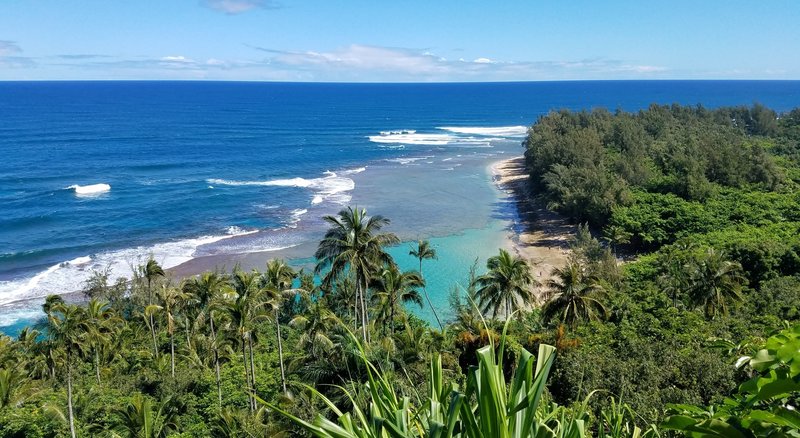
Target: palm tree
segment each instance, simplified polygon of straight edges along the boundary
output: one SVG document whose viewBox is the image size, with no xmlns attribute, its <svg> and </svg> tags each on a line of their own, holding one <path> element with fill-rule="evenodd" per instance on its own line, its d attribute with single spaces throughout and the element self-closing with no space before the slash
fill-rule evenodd
<svg viewBox="0 0 800 438">
<path fill-rule="evenodd" d="M 513 256 L 506 250 L 500 249 L 499 254 L 488 259 L 486 266 L 489 271 L 475 280 L 477 288 L 476 293 L 476 300 L 484 313 L 491 309 L 493 317 L 496 317 L 499 311 L 504 308 L 506 317 L 510 316 L 512 312 L 524 307 L 525 303 L 531 303 L 535 301 L 535 296 L 532 291 L 532 287 L 538 286 L 538 282 L 534 279 L 529 266 L 520 256 Z"/>
<path fill-rule="evenodd" d="M 101 384 L 100 369 L 100 350 L 110 344 L 110 339 L 114 333 L 114 324 L 120 320 L 115 315 L 107 303 L 93 298 L 86 305 L 87 340 L 92 351 L 97 383 Z"/>
<path fill-rule="evenodd" d="M 578 322 L 593 319 L 598 319 L 600 315 L 605 315 L 607 311 L 602 302 L 606 290 L 593 278 L 586 275 L 584 268 L 577 261 L 570 261 L 565 267 L 553 269 L 554 279 L 549 281 L 548 285 L 551 290 L 552 297 L 544 306 L 542 310 L 543 321 L 549 321 L 558 316 L 561 322 L 567 324 L 574 328 Z"/>
<path fill-rule="evenodd" d="M 401 272 L 395 265 L 384 269 L 378 277 L 374 278 L 371 285 L 375 293 L 372 298 L 377 298 L 385 304 L 381 308 L 383 324 L 383 331 L 385 334 L 386 321 L 388 321 L 392 335 L 395 331 L 395 316 L 396 310 L 401 303 L 414 303 L 418 305 L 422 308 L 423 304 L 420 296 L 415 288 L 420 287 L 424 287 L 424 281 L 419 273 L 415 271 Z"/>
<path fill-rule="evenodd" d="M 229 279 L 225 276 L 210 272 L 207 272 L 198 277 L 193 278 L 185 283 L 183 288 L 185 293 L 189 294 L 193 298 L 193 302 L 197 315 L 196 320 L 208 319 L 212 343 L 219 408 L 222 404 L 222 398 L 220 370 L 219 352 L 214 320 L 215 316 L 215 310 L 220 302 L 222 295 L 230 286 Z"/>
<path fill-rule="evenodd" d="M 319 273 L 323 269 L 329 266 L 330 270 L 323 279 L 323 284 L 329 287 L 334 280 L 346 273 L 353 274 L 356 286 L 356 294 L 353 312 L 356 316 L 356 330 L 360 319 L 363 342 L 368 342 L 368 317 L 366 295 L 370 278 L 383 267 L 394 264 L 391 256 L 384 251 L 384 247 L 399 243 L 397 236 L 391 233 L 380 233 L 381 229 L 390 223 L 389 219 L 379 215 L 368 217 L 365 209 L 349 207 L 340 211 L 337 216 L 325 216 L 324 220 L 331 225 L 317 249 L 315 257 L 318 261 L 315 272 Z"/>
<path fill-rule="evenodd" d="M 339 319 L 328 309 L 323 300 L 316 300 L 310 304 L 307 314 L 301 315 L 297 315 L 290 322 L 290 326 L 297 328 L 302 332 L 298 342 L 298 348 L 307 351 L 312 357 L 321 358 L 334 347 L 334 342 L 331 338 L 331 333 L 340 323 Z"/>
<path fill-rule="evenodd" d="M 419 275 L 422 276 L 423 270 L 423 260 L 428 259 L 436 259 L 437 257 L 435 250 L 430 244 L 430 242 L 426 240 L 419 240 L 417 243 L 417 248 L 412 248 L 408 254 L 418 259 L 419 263 Z M 433 305 L 427 293 L 426 286 L 422 285 L 423 292 L 436 320 L 441 330 L 444 330 L 443 326 Z"/>
<path fill-rule="evenodd" d="M 616 259 L 617 246 L 629 243 L 633 233 L 628 232 L 624 227 L 616 225 L 610 225 L 604 229 L 604 235 L 603 240 L 607 241 Z"/>
<path fill-rule="evenodd" d="M 16 407 L 22 403 L 29 397 L 25 392 L 25 387 L 27 380 L 22 373 L 15 369 L 11 368 L 0 368 L 0 411 L 4 408 L 13 406 Z"/>
<path fill-rule="evenodd" d="M 67 393 L 69 424 L 71 438 L 76 438 L 73 408 L 72 379 L 72 362 L 75 355 L 81 353 L 85 348 L 86 344 L 85 340 L 86 328 L 85 314 L 84 309 L 78 306 L 66 304 L 62 300 L 53 304 L 47 308 L 47 334 L 54 345 L 65 352 L 64 361 L 67 377 Z M 45 303 L 51 303 L 50 299 Z"/>
<path fill-rule="evenodd" d="M 170 339 L 171 369 L 171 377 L 175 378 L 175 348 L 174 337 L 176 325 L 175 320 L 176 309 L 180 307 L 190 297 L 180 289 L 163 284 L 157 293 L 157 297 L 160 303 L 158 307 L 159 311 L 163 311 L 165 315 L 167 324 L 167 329 Z"/>
<path fill-rule="evenodd" d="M 690 298 L 695 306 L 704 306 L 706 316 L 713 319 L 718 313 L 727 314 L 729 301 L 738 301 L 742 299 L 740 292 L 745 279 L 742 273 L 742 266 L 737 262 L 733 262 L 726 259 L 725 254 L 709 248 L 703 260 L 698 263 L 695 269 L 689 286 Z"/>
<path fill-rule="evenodd" d="M 160 277 L 163 278 L 165 275 L 163 268 L 156 262 L 152 256 L 151 256 L 143 267 L 141 267 L 143 276 L 145 277 L 147 284 L 148 301 L 147 305 L 153 305 L 152 294 L 152 283 Z M 153 327 L 153 318 L 151 314 L 150 319 L 151 319 L 150 323 Z"/>
<path fill-rule="evenodd" d="M 334 313 L 329 310 L 325 298 L 320 298 L 313 301 L 304 314 L 296 315 L 289 324 L 301 333 L 296 347 L 306 354 L 296 358 L 292 366 L 305 382 L 341 384 L 341 373 L 347 373 L 342 364 L 348 362 L 342 351 L 338 332 L 344 325 Z"/>
<path fill-rule="evenodd" d="M 261 285 L 261 274 L 254 270 L 250 272 L 238 270 L 232 275 L 232 295 L 225 307 L 236 329 L 239 336 L 251 412 L 255 411 L 256 407 L 254 395 L 255 391 L 255 374 L 253 354 L 252 349 L 255 323 L 263 317 L 261 296 L 263 292 Z M 248 347 L 250 362 L 248 371 Z"/>
<path fill-rule="evenodd" d="M 291 287 L 297 275 L 295 271 L 287 265 L 285 261 L 276 259 L 268 262 L 264 278 L 270 298 L 267 305 L 272 308 L 277 337 L 282 388 L 284 393 L 287 392 L 280 323 L 280 310 L 283 304 L 284 296 Z"/>
<path fill-rule="evenodd" d="M 126 409 L 119 409 L 115 412 L 116 416 L 116 424 L 112 427 L 113 431 L 129 438 L 165 438 L 178 429 L 175 420 L 178 414 L 175 410 L 170 408 L 170 398 L 162 403 L 153 404 L 151 400 L 138 393 L 133 396 Z"/>
</svg>

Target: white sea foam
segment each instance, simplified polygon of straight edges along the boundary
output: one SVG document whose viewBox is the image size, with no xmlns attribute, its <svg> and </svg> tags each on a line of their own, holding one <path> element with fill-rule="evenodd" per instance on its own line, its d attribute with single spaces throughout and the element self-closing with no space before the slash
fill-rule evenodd
<svg viewBox="0 0 800 438">
<path fill-rule="evenodd" d="M 502 127 L 438 127 L 437 129 L 459 134 L 465 134 L 487 136 L 512 137 L 524 137 L 527 132 L 527 126 L 504 126 Z"/>
<path fill-rule="evenodd" d="M 300 222 L 302 216 L 306 214 L 309 211 L 306 209 L 296 209 L 291 211 L 291 220 L 289 226 L 291 228 L 296 228 L 298 223 Z"/>
<path fill-rule="evenodd" d="M 443 134 L 441 133 L 417 133 L 414 131 L 389 131 L 378 135 L 368 136 L 369 140 L 375 143 L 384 144 L 419 145 L 441 146 L 448 145 L 491 147 L 490 141 L 501 141 L 506 139 L 502 137 L 489 137 L 479 133 L 479 136 L 465 136 L 454 133 Z"/>
<path fill-rule="evenodd" d="M 5 305 L 17 301 L 44 297 L 49 294 L 71 292 L 81 290 L 93 271 L 110 267 L 110 282 L 122 277 L 131 278 L 131 267 L 145 262 L 151 254 L 164 268 L 170 268 L 191 260 L 200 247 L 233 237 L 256 233 L 258 230 L 244 230 L 238 227 L 229 227 L 224 235 L 214 235 L 157 244 L 148 247 L 144 246 L 101 253 L 80 257 L 53 265 L 31 277 L 7 281 L 0 281 L 0 305 Z"/>
<path fill-rule="evenodd" d="M 208 179 L 207 183 L 211 184 L 233 186 L 274 186 L 307 188 L 314 192 L 311 203 L 316 204 L 326 201 L 333 202 L 339 204 L 345 204 L 350 201 L 351 196 L 345 193 L 355 189 L 355 183 L 352 179 L 338 175 L 334 172 L 326 171 L 324 177 L 311 179 L 300 178 L 280 179 L 261 181 L 241 181 L 218 179 Z M 350 173 L 358 173 L 363 170 L 359 169 L 355 169 Z"/>
<path fill-rule="evenodd" d="M 65 188 L 73 190 L 77 196 L 92 196 L 108 192 L 111 190 L 110 184 L 100 183 L 99 184 L 95 184 L 83 186 L 79 185 L 72 185 Z"/>
<path fill-rule="evenodd" d="M 423 156 L 419 157 L 404 157 L 388 159 L 384 160 L 388 162 L 397 163 L 403 165 L 414 165 L 418 161 L 427 160 L 435 157 L 433 156 Z"/>
<path fill-rule="evenodd" d="M 367 167 L 365 166 L 363 167 L 356 168 L 354 169 L 346 170 L 342 172 L 340 172 L 344 175 L 349 175 L 358 174 L 363 172 L 366 171 Z"/>
<path fill-rule="evenodd" d="M 242 227 L 234 226 L 229 226 L 226 230 L 227 235 L 232 236 L 241 236 L 246 235 L 253 234 L 258 232 L 258 230 L 247 230 L 240 228 Z"/>
<path fill-rule="evenodd" d="M 20 308 L 18 309 L 3 309 L 3 312 L 0 312 L 0 327 L 5 327 L 10 326 L 22 320 L 34 320 L 45 315 L 40 309 L 24 308 Z"/>
<path fill-rule="evenodd" d="M 65 263 L 76 266 L 88 263 L 92 261 L 92 258 L 89 256 L 85 256 L 81 257 L 78 257 Z"/>
<path fill-rule="evenodd" d="M 455 136 L 448 134 L 418 134 L 414 131 L 389 131 L 378 135 L 368 136 L 369 140 L 375 143 L 403 144 L 426 145 L 447 145 L 456 140 Z"/>
</svg>

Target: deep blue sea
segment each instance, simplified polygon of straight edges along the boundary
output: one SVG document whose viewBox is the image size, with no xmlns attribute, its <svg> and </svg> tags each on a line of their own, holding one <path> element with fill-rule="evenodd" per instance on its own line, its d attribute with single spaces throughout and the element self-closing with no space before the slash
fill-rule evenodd
<svg viewBox="0 0 800 438">
<path fill-rule="evenodd" d="M 76 292 L 94 269 L 110 268 L 113 276 L 130 276 L 130 267 L 152 254 L 162 265 L 173 267 L 205 257 L 213 261 L 249 253 L 288 254 L 298 260 L 307 257 L 325 227 L 319 218 L 349 205 L 360 205 L 394 220 L 391 229 L 407 240 L 433 237 L 441 256 L 427 268 L 431 273 L 429 290 L 440 307 L 446 307 L 448 291 L 457 280 L 465 278 L 470 263 L 494 253 L 505 235 L 511 217 L 486 171 L 488 163 L 523 153 L 520 143 L 527 127 L 541 115 L 555 109 L 642 109 L 653 103 L 702 104 L 709 107 L 762 103 L 781 112 L 800 105 L 800 81 L 612 81 L 600 82 L 482 83 L 466 84 L 340 84 L 192 82 L 0 82 L 0 330 L 12 331 L 39 315 L 38 308 L 46 294 Z M 407 244 L 392 251 L 402 260 Z"/>
</svg>

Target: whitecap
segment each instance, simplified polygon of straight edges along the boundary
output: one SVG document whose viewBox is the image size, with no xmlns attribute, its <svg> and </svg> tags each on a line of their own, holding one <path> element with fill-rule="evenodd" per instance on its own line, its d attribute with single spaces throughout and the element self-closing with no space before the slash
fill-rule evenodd
<svg viewBox="0 0 800 438">
<path fill-rule="evenodd" d="M 229 226 L 226 230 L 226 234 L 230 236 L 240 236 L 252 234 L 256 233 L 260 230 L 247 230 L 240 228 L 242 227 L 234 226 Z"/>
<path fill-rule="evenodd" d="M 132 274 L 131 266 L 136 266 L 145 263 L 151 254 L 164 269 L 174 267 L 192 259 L 200 247 L 234 237 L 256 233 L 258 230 L 244 230 L 238 227 L 228 227 L 224 235 L 208 235 L 200 237 L 112 251 L 81 257 L 55 264 L 30 277 L 0 282 L 0 305 L 6 305 L 17 301 L 43 298 L 49 294 L 80 291 L 94 271 L 110 268 L 110 283 L 121 277 L 131 278 Z"/>
<path fill-rule="evenodd" d="M 92 261 L 92 258 L 89 256 L 84 256 L 82 257 L 78 257 L 69 261 L 64 263 L 77 266 L 88 263 Z"/>
<path fill-rule="evenodd" d="M 290 222 L 288 226 L 291 228 L 296 228 L 298 223 L 300 222 L 302 216 L 309 212 L 308 211 L 307 209 L 294 209 L 296 210 L 292 210 L 290 214 L 291 216 Z"/>
<path fill-rule="evenodd" d="M 219 185 L 238 186 L 274 186 L 308 188 L 314 192 L 311 203 L 316 204 L 327 201 L 339 204 L 345 204 L 352 198 L 345 193 L 351 191 L 355 188 L 355 183 L 352 179 L 338 175 L 334 172 L 330 171 L 325 171 L 325 177 L 309 179 L 301 178 L 279 179 L 263 181 L 240 181 L 220 179 L 208 179 L 206 183 Z"/>
<path fill-rule="evenodd" d="M 398 158 L 384 159 L 388 162 L 397 163 L 403 165 L 409 165 L 416 164 L 417 161 L 428 160 L 435 157 L 433 156 L 423 156 L 419 157 L 402 157 Z"/>
<path fill-rule="evenodd" d="M 85 185 L 87 186 L 75 185 L 71 185 L 65 188 L 73 190 L 77 196 L 94 196 L 100 194 L 105 193 L 111 190 L 110 185 L 105 183 L 97 183 L 99 184 Z"/>
<path fill-rule="evenodd" d="M 447 145 L 454 141 L 456 137 L 449 134 L 418 134 L 414 131 L 385 131 L 379 135 L 368 136 L 369 140 L 375 143 L 404 144 L 427 145 Z"/>
<path fill-rule="evenodd" d="M 353 169 L 343 171 L 342 174 L 347 175 L 358 174 L 363 172 L 366 171 L 367 167 L 365 166 L 363 167 L 361 167 Z"/>
<path fill-rule="evenodd" d="M 527 133 L 527 127 L 519 125 L 517 126 L 485 127 L 438 127 L 438 129 L 458 134 L 466 134 L 486 136 L 513 137 L 524 137 Z"/>
</svg>

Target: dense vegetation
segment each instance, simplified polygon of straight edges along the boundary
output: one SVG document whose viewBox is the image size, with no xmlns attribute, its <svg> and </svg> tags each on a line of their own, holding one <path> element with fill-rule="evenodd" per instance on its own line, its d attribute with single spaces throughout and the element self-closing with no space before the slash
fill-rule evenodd
<svg viewBox="0 0 800 438">
<path fill-rule="evenodd" d="M 47 319 L 13 339 L 0 336 L 0 436 L 335 436 L 340 437 L 617 436 L 799 436 L 800 418 L 794 411 L 800 391 L 800 325 L 796 325 L 800 300 L 800 109 L 780 116 L 759 106 L 716 110 L 656 106 L 636 114 L 603 111 L 552 113 L 536 121 L 525 143 L 532 184 L 546 204 L 582 224 L 570 244 L 570 260 L 544 284 L 538 283 L 528 262 L 503 250 L 489 260 L 482 276 L 474 269 L 465 290 L 451 290 L 452 321 L 438 320 L 433 328 L 406 311 L 408 306 L 430 306 L 423 273 L 436 268 L 436 251 L 424 240 L 409 250 L 419 261 L 419 271 L 402 272 L 384 249 L 398 243 L 386 219 L 351 207 L 325 219 L 330 227 L 318 247 L 316 272 L 297 272 L 281 260 L 272 260 L 260 271 L 209 272 L 177 283 L 152 259 L 138 269 L 133 278 L 109 284 L 107 272 L 99 272 L 85 285 L 86 304 L 73 304 L 51 295 L 43 306 Z"/>
</svg>

